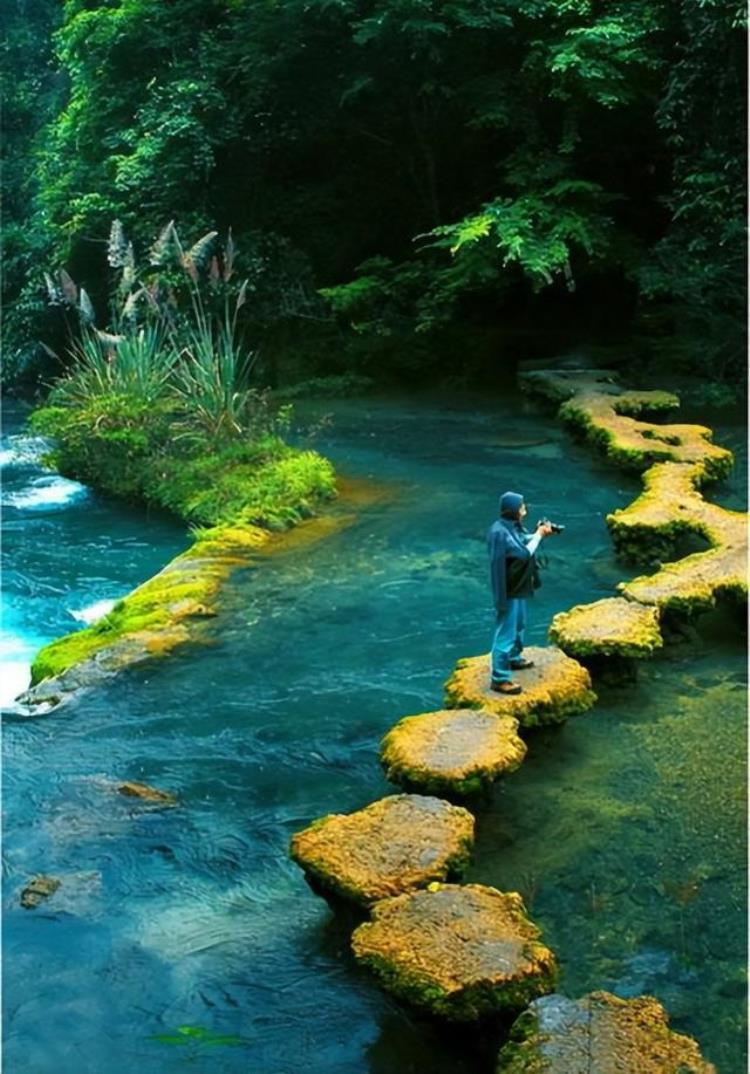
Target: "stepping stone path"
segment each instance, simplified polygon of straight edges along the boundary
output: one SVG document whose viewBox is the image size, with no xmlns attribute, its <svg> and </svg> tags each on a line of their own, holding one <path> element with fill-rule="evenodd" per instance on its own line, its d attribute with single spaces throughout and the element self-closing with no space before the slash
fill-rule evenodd
<svg viewBox="0 0 750 1074">
<path fill-rule="evenodd" d="M 656 999 L 646 996 L 625 1000 L 606 992 L 594 992 L 575 1001 L 554 993 L 535 1000 L 510 1030 L 513 1041 L 500 1050 L 496 1074 L 637 1074 L 716 1074 L 716 1068 L 702 1058 L 697 1044 L 692 1038 L 669 1030 L 666 1011 Z"/>
<path fill-rule="evenodd" d="M 711 608 L 719 597 L 747 600 L 747 515 L 706 502 L 699 490 L 703 485 L 726 476 L 734 463 L 731 452 L 712 443 L 712 430 L 699 425 L 659 424 L 638 419 L 643 412 L 659 413 L 679 406 L 679 399 L 671 393 L 623 390 L 616 383 L 616 374 L 606 371 L 538 371 L 522 375 L 522 386 L 561 404 L 558 415 L 606 453 L 616 464 L 644 472 L 644 492 L 627 508 L 611 513 L 606 519 L 619 555 L 626 559 L 660 563 L 656 573 L 619 584 L 621 596 L 637 606 L 655 609 L 658 617 L 666 610 L 689 612 Z M 566 620 L 556 616 L 549 636 L 569 652 L 585 655 L 649 656 L 654 650 L 652 629 L 645 629 L 645 643 L 632 647 L 633 633 L 640 634 L 647 623 L 616 600 L 575 608 Z M 675 554 L 676 542 L 690 532 L 704 538 L 712 547 L 663 565 L 658 561 Z"/>
<path fill-rule="evenodd" d="M 524 656 L 533 661 L 535 667 L 513 673 L 514 680 L 522 686 L 522 693 L 515 695 L 503 695 L 490 690 L 490 656 L 486 655 L 460 660 L 453 674 L 445 686 L 448 706 L 481 708 L 499 715 L 512 715 L 525 728 L 562 722 L 570 716 L 584 712 L 594 705 L 597 697 L 592 690 L 589 672 L 583 666 L 556 647 L 531 647 L 524 650 Z"/>
<path fill-rule="evenodd" d="M 373 971 L 388 992 L 430 1014 L 456 1021 L 472 1021 L 499 1010 L 518 1010 L 531 1001 L 498 1058 L 497 1074 L 669 1074 L 717 1074 L 692 1039 L 669 1031 L 663 1007 L 649 996 L 626 1001 L 599 991 L 575 1001 L 553 994 L 557 963 L 525 911 L 520 896 L 480 885 L 441 882 L 466 866 L 473 839 L 472 814 L 437 798 L 408 794 L 387 797 L 353 814 L 326 816 L 292 838 L 291 853 L 314 885 L 370 908 L 370 919 L 356 929 L 351 942 L 356 960 Z M 575 607 L 554 617 L 550 630 L 551 646 L 523 651 L 535 666 L 513 673 L 523 692 L 505 696 L 490 690 L 490 661 L 487 655 L 460 660 L 446 685 L 446 709 L 403 718 L 382 739 L 380 755 L 387 778 L 408 788 L 450 795 L 474 793 L 521 765 L 526 748 L 517 730 L 557 723 L 591 708 L 596 700 L 588 670 L 573 657 L 644 658 L 661 647 L 660 616 L 665 609 L 692 610 L 711 606 L 720 595 L 746 599 L 746 516 L 706 502 L 699 491 L 704 484 L 727 474 L 733 462 L 731 453 L 711 442 L 711 430 L 698 425 L 656 424 L 642 418 L 675 408 L 680 401 L 669 393 L 624 391 L 609 371 L 541 371 L 523 375 L 524 385 L 560 404 L 560 416 L 619 465 L 644 472 L 645 492 L 629 507 L 614 512 L 606 519 L 618 552 L 623 558 L 657 561 L 671 555 L 685 534 L 700 534 L 712 546 L 617 587 L 622 595 Z"/>
<path fill-rule="evenodd" d="M 617 656 L 625 658 L 641 658 L 648 657 L 663 644 L 656 609 L 620 598 L 608 598 L 589 604 L 577 606 L 554 617 L 549 630 L 549 638 L 569 655 L 581 658 L 592 656 Z"/>
<path fill-rule="evenodd" d="M 380 755 L 387 778 L 393 782 L 430 793 L 467 795 L 483 790 L 499 776 L 513 771 L 520 766 L 526 753 L 526 746 L 518 734 L 518 721 L 513 716 L 472 709 L 452 709 L 405 717 L 383 738 Z"/>
<path fill-rule="evenodd" d="M 557 969 L 554 954 L 539 941 L 540 931 L 526 916 L 521 897 L 515 893 L 504 893 L 482 885 L 433 884 L 430 889 L 382 901 L 374 906 L 371 920 L 356 928 L 351 942 L 356 959 L 373 970 L 387 991 L 427 1012 L 457 1021 L 471 1021 L 498 1010 L 513 1009 L 554 987 Z"/>
<path fill-rule="evenodd" d="M 385 897 L 397 895 L 462 872 L 468 863 L 474 836 L 474 818 L 467 810 L 433 797 L 410 795 L 396 795 L 382 799 L 355 813 L 325 816 L 292 838 L 291 855 L 311 879 L 327 891 L 366 906 Z"/>
</svg>

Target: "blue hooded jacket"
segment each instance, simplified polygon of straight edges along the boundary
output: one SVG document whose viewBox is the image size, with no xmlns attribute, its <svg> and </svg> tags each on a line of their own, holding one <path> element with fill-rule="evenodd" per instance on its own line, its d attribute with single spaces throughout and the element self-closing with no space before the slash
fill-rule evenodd
<svg viewBox="0 0 750 1074">
<path fill-rule="evenodd" d="M 490 561 L 490 578 L 495 608 L 498 614 L 505 613 L 509 599 L 531 597 L 539 584 L 534 556 L 528 549 L 526 543 L 528 533 L 516 517 L 524 498 L 518 493 L 505 493 L 500 500 L 501 512 L 505 515 L 492 524 L 487 535 L 487 544 Z"/>
</svg>

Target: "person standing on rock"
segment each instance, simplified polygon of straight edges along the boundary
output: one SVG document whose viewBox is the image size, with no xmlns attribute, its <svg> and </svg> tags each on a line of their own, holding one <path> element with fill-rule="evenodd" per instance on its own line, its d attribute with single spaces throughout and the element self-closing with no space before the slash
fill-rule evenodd
<svg viewBox="0 0 750 1074">
<path fill-rule="evenodd" d="M 487 536 L 492 592 L 497 617 L 491 652 L 491 689 L 501 694 L 512 695 L 519 694 L 523 688 L 512 680 L 512 671 L 533 667 L 533 662 L 523 658 L 523 641 L 526 618 L 526 601 L 540 584 L 535 554 L 542 539 L 554 531 L 549 523 L 540 523 L 532 536 L 524 528 L 522 523 L 527 511 L 522 494 L 510 491 L 500 497 L 500 518 L 491 526 Z"/>
</svg>

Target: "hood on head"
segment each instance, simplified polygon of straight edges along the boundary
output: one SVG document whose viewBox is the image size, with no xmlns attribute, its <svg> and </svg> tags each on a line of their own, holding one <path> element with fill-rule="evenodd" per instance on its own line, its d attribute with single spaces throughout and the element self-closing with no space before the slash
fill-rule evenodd
<svg viewBox="0 0 750 1074">
<path fill-rule="evenodd" d="M 506 491 L 500 498 L 499 505 L 501 517 L 512 519 L 517 519 L 520 509 L 524 502 L 524 495 L 510 491 Z"/>
</svg>

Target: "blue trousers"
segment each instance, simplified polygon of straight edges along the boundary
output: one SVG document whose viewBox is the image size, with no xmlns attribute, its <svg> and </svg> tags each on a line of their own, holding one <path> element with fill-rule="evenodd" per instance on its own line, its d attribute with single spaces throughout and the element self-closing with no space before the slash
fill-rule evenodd
<svg viewBox="0 0 750 1074">
<path fill-rule="evenodd" d="M 522 598 L 512 598 L 507 601 L 507 607 L 504 613 L 498 614 L 491 650 L 491 677 L 493 684 L 511 680 L 511 663 L 521 658 L 526 617 L 526 600 Z"/>
</svg>

